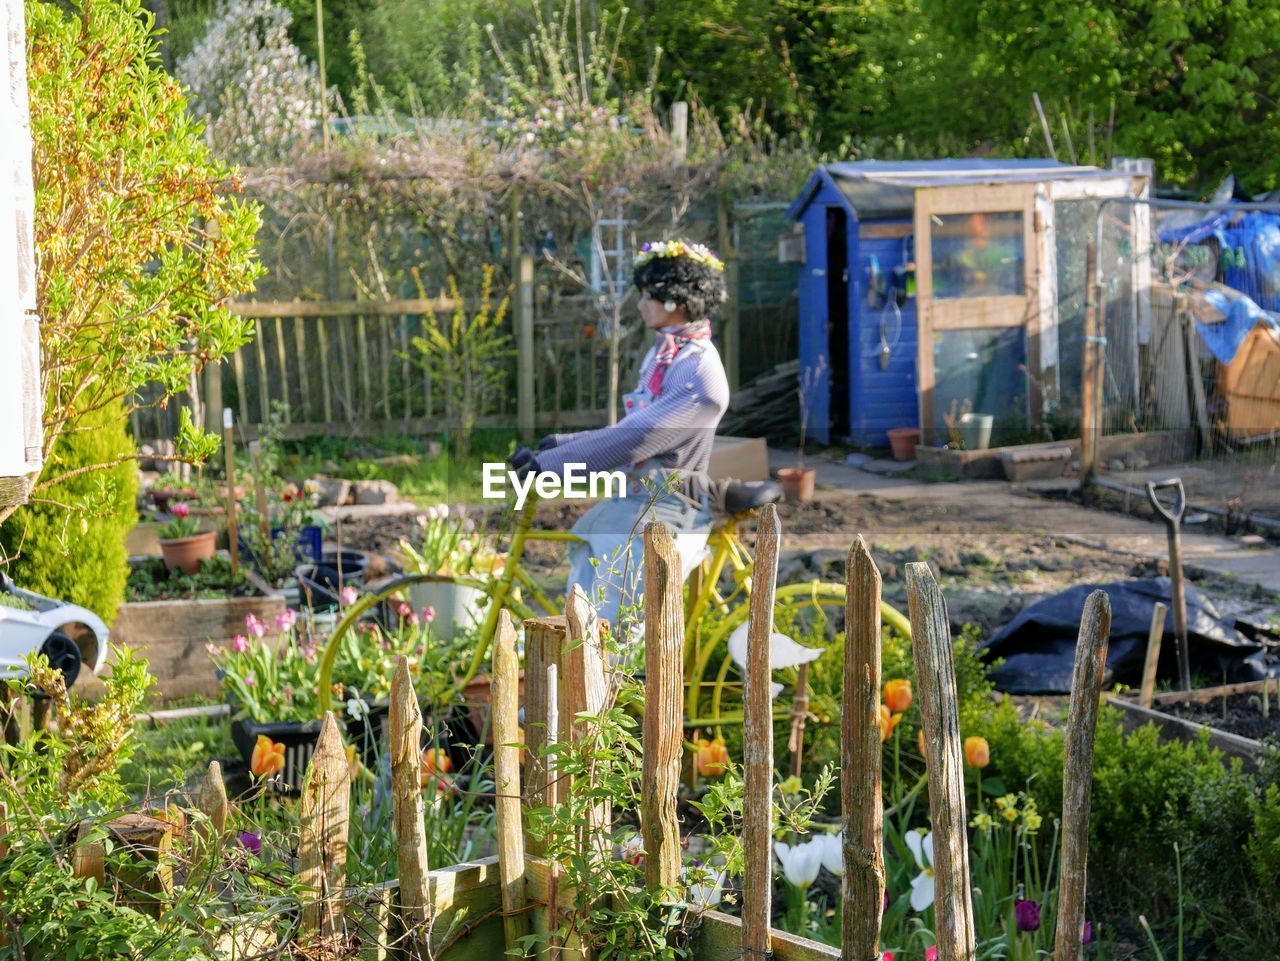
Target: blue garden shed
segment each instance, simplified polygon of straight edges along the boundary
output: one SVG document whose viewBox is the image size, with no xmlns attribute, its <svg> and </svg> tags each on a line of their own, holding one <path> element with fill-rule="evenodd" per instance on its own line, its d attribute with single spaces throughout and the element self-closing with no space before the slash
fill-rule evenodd
<svg viewBox="0 0 1280 961">
<path fill-rule="evenodd" d="M 1107 196 L 1146 196 L 1147 176 L 1043 159 L 957 159 L 928 161 L 862 161 L 819 166 L 787 213 L 797 223 L 797 242 L 787 245 L 801 263 L 799 291 L 801 385 L 809 436 L 824 443 L 846 440 L 861 445 L 884 446 L 890 428 L 919 427 L 924 444 L 946 440 L 946 419 L 967 410 L 993 416 L 995 442 L 1015 442 L 1039 425 L 1049 393 L 1056 399 L 1060 379 L 1079 375 L 1059 370 L 1058 275 L 1061 244 L 1054 225 L 1064 203 L 1093 202 Z"/>
</svg>

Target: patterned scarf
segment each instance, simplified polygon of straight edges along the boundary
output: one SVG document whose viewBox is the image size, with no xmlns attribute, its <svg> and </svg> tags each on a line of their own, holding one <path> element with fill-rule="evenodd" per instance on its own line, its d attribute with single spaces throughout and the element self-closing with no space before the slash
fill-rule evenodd
<svg viewBox="0 0 1280 961">
<path fill-rule="evenodd" d="M 655 367 L 649 378 L 647 386 L 654 399 L 660 395 L 667 372 L 682 348 L 689 342 L 697 340 L 709 340 L 711 336 L 711 326 L 708 320 L 700 320 L 687 323 L 677 327 L 660 329 L 658 347 Z"/>
</svg>

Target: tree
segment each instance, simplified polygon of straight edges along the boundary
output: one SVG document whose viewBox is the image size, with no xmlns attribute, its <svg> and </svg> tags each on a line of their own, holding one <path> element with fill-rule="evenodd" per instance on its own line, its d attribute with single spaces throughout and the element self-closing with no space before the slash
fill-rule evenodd
<svg viewBox="0 0 1280 961">
<path fill-rule="evenodd" d="M 150 16 L 136 0 L 85 0 L 69 9 L 41 0 L 28 6 L 29 86 L 36 200 L 35 221 L 44 405 L 44 459 L 48 461 L 60 437 L 77 430 L 80 419 L 99 410 L 119 409 L 122 417 L 143 403 L 139 393 L 155 384 L 162 407 L 177 393 L 187 390 L 204 364 L 220 359 L 251 339 L 252 323 L 233 315 L 225 301 L 250 290 L 261 269 L 252 246 L 259 224 L 258 209 L 230 196 L 239 187 L 230 169 L 212 157 L 204 143 L 201 123 L 189 115 L 179 85 L 159 67 Z M 106 461 L 32 477 L 31 500 L 40 502 L 51 488 L 82 474 L 108 469 L 135 455 L 126 452 Z M 179 455 L 199 459 L 217 449 L 217 438 L 202 433 L 184 416 Z M 1 522 L 16 508 L 3 508 Z"/>
</svg>

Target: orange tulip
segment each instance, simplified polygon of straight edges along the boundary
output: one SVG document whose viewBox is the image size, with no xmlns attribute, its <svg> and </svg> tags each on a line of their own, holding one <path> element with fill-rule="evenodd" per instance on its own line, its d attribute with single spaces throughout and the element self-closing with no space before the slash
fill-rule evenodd
<svg viewBox="0 0 1280 961">
<path fill-rule="evenodd" d="M 912 704 L 913 694 L 911 682 L 907 679 L 892 679 L 885 683 L 883 695 L 884 701 L 892 713 L 905 713 Z"/>
<path fill-rule="evenodd" d="M 448 754 L 443 748 L 435 747 L 427 747 L 422 750 L 422 772 L 427 773 L 448 773 L 451 769 L 451 760 Z"/>
<path fill-rule="evenodd" d="M 920 728 L 918 732 L 917 742 L 920 754 L 923 758 L 925 755 L 925 738 L 923 728 Z"/>
<path fill-rule="evenodd" d="M 267 735 L 259 735 L 253 751 L 250 766 L 252 774 L 258 777 L 267 778 L 280 773 L 285 768 L 285 746 L 281 743 L 273 742 Z"/>
<path fill-rule="evenodd" d="M 965 739 L 964 744 L 965 761 L 971 766 L 980 769 L 987 767 L 990 762 L 990 750 L 989 745 L 985 738 L 978 736 L 973 736 Z"/>
<path fill-rule="evenodd" d="M 354 780 L 358 776 L 360 763 L 356 755 L 356 748 L 354 744 L 346 748 L 346 757 L 350 779 Z"/>
<path fill-rule="evenodd" d="M 717 738 L 711 741 L 704 739 L 699 739 L 695 742 L 696 748 L 695 760 L 697 775 L 705 777 L 716 777 L 723 776 L 727 768 L 729 760 L 729 755 L 723 738 Z"/>
<path fill-rule="evenodd" d="M 902 717 L 902 713 L 892 713 L 887 705 L 881 703 L 880 708 L 880 732 L 882 742 L 887 741 L 892 734 Z"/>
</svg>

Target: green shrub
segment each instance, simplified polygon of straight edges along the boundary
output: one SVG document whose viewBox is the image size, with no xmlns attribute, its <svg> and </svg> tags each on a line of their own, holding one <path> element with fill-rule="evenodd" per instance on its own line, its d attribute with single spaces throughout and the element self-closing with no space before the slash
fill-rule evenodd
<svg viewBox="0 0 1280 961">
<path fill-rule="evenodd" d="M 1274 903 L 1280 899 L 1280 785 L 1273 784 L 1268 788 L 1264 797 L 1252 805 L 1253 832 L 1247 846 L 1248 858 L 1258 885 L 1260 895 Z"/>
<path fill-rule="evenodd" d="M 108 470 L 93 470 L 62 481 L 41 493 L 35 501 L 21 508 L 0 526 L 0 551 L 10 559 L 7 573 L 24 588 L 84 606 L 111 623 L 123 599 L 128 572 L 126 536 L 136 521 L 135 501 L 138 487 L 134 442 L 127 433 L 123 406 L 118 401 L 101 410 L 83 416 L 58 441 L 43 473 L 61 475 L 78 468 L 126 459 Z"/>
</svg>

